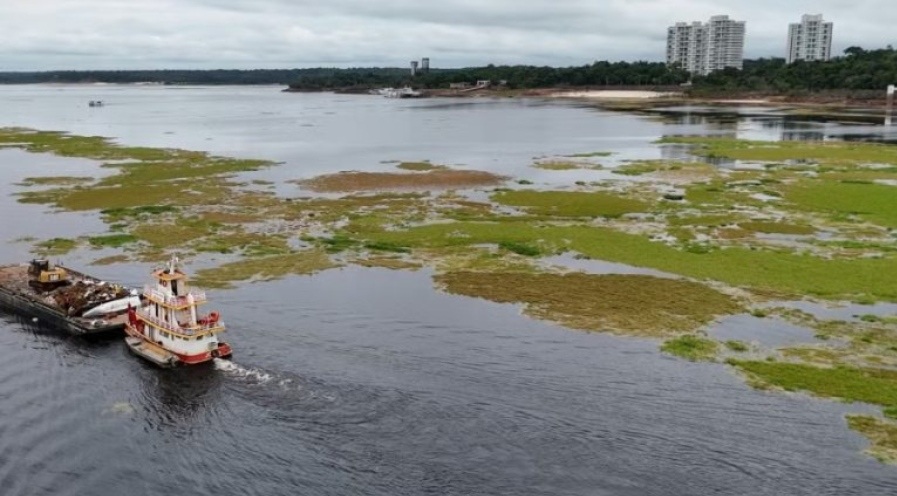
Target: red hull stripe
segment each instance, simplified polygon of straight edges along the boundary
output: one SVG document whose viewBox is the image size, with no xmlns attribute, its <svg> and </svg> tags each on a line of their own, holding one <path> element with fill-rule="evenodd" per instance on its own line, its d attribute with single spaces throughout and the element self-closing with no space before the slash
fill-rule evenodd
<svg viewBox="0 0 897 496">
<path fill-rule="evenodd" d="M 173 354 L 184 364 L 193 365 L 209 361 L 216 357 L 211 350 L 209 351 L 193 355 L 189 355 L 179 354 L 167 349 L 165 350 Z M 226 343 L 221 342 L 216 350 L 217 352 L 217 357 L 228 357 L 232 355 L 232 348 Z M 145 335 L 137 331 L 130 325 L 125 325 L 126 332 L 132 336 L 140 338 L 148 342 L 153 343 L 146 339 Z M 155 342 L 153 344 L 158 346 Z"/>
</svg>

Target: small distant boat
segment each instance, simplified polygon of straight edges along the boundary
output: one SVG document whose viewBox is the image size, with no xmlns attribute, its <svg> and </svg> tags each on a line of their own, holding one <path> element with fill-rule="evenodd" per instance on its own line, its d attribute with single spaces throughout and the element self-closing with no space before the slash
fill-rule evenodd
<svg viewBox="0 0 897 496">
<path fill-rule="evenodd" d="M 188 277 L 179 267 L 177 258 L 172 258 L 167 267 L 153 271 L 154 283 L 144 287 L 143 293 L 144 303 L 140 309 L 128 308 L 128 321 L 125 326 L 127 347 L 135 354 L 161 367 L 172 367 L 180 365 L 194 365 L 210 361 L 216 358 L 226 358 L 232 356 L 232 348 L 226 343 L 219 340 L 219 334 L 225 331 L 225 326 L 218 313 L 214 311 L 204 315 L 199 315 L 199 306 L 207 302 L 206 292 L 194 290 L 188 286 Z"/>
<path fill-rule="evenodd" d="M 384 97 L 391 98 L 418 98 L 422 96 L 421 92 L 414 90 L 410 87 L 406 87 L 397 89 L 393 88 L 388 88 L 384 89 L 382 93 Z"/>
<path fill-rule="evenodd" d="M 104 106 L 104 102 L 100 100 L 95 100 L 97 101 L 91 100 L 89 103 L 89 107 L 100 107 Z"/>
</svg>

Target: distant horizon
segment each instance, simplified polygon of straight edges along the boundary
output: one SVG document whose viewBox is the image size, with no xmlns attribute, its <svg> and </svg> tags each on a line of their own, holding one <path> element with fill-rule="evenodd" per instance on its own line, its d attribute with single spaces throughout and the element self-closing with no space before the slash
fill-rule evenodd
<svg viewBox="0 0 897 496">
<path fill-rule="evenodd" d="M 678 22 L 706 21 L 715 14 L 746 22 L 745 58 L 786 57 L 788 25 L 799 21 L 804 14 L 821 14 L 834 25 L 833 53 L 840 53 L 849 46 L 883 46 L 893 42 L 892 26 L 897 25 L 897 9 L 884 0 L 845 3 L 839 0 L 794 0 L 790 2 L 758 0 L 748 3 L 732 0 L 644 0 L 604 3 L 575 0 L 494 0 L 476 3 L 465 0 L 444 0 L 435 4 L 405 0 L 331 0 L 323 3 L 307 0 L 131 0 L 122 3 L 110 0 L 6 0 L 0 4 L 0 71 L 21 72 L 128 70 L 235 70 L 298 68 L 405 67 L 410 60 L 430 57 L 434 68 L 478 67 L 492 63 L 559 67 L 582 66 L 597 60 L 664 62 L 667 28 Z"/>
<path fill-rule="evenodd" d="M 28 70 L 6 69 L 0 67 L 0 73 L 42 73 L 65 72 L 143 72 L 166 71 L 284 71 L 298 70 L 329 69 L 345 70 L 350 69 L 386 69 L 409 70 L 410 60 L 404 65 L 345 65 L 341 66 L 329 65 L 286 67 L 211 67 L 207 68 L 195 67 L 167 67 L 145 68 L 81 68 L 77 69 L 63 68 Z M 468 65 L 448 67 L 442 67 L 434 64 L 431 57 L 430 70 L 459 70 L 471 68 L 479 68 L 491 65 L 498 66 L 526 66 L 559 68 L 572 67 L 580 67 L 603 62 L 612 63 L 665 63 L 664 59 L 648 60 L 594 60 L 590 62 L 564 65 L 552 64 L 502 63 L 493 62 L 477 65 Z M 769 55 L 757 57 L 744 57 L 745 61 L 757 60 L 786 59 L 784 55 Z M 844 56 L 844 50 L 837 51 L 832 49 L 832 58 Z M 873 48 L 859 47 L 868 51 L 888 49 L 891 45 Z"/>
</svg>

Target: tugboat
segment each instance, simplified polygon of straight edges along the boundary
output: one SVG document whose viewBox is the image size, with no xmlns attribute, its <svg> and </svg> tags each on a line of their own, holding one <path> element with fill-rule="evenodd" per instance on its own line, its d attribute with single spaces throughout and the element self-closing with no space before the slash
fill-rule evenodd
<svg viewBox="0 0 897 496">
<path fill-rule="evenodd" d="M 227 343 L 220 341 L 218 335 L 226 329 L 218 313 L 213 311 L 203 316 L 199 315 L 199 306 L 207 302 L 206 293 L 188 287 L 188 276 L 180 269 L 177 257 L 173 257 L 165 268 L 155 270 L 152 274 L 155 283 L 145 286 L 143 291 L 144 305 L 138 309 L 128 308 L 128 321 L 125 326 L 127 347 L 135 354 L 161 367 L 167 368 L 182 365 L 194 365 L 210 361 L 216 358 L 226 358 L 232 356 L 232 349 Z"/>
</svg>

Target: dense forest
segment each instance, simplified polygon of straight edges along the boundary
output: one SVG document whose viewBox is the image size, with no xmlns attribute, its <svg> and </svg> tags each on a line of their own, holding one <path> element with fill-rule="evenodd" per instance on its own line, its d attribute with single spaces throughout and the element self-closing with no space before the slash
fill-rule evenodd
<svg viewBox="0 0 897 496">
<path fill-rule="evenodd" d="M 897 51 L 889 46 L 885 49 L 867 50 L 857 47 L 848 48 L 843 55 L 826 62 L 798 62 L 790 65 L 778 58 L 746 60 L 743 70 L 727 69 L 702 77 L 692 77 L 682 69 L 652 62 L 601 62 L 575 67 L 497 66 L 451 69 L 432 69 L 413 78 L 407 68 L 325 68 L 274 70 L 193 70 L 0 72 L 0 84 L 105 82 L 117 83 L 199 84 L 204 85 L 227 84 L 281 84 L 298 91 L 343 90 L 362 90 L 370 88 L 408 85 L 421 89 L 448 88 L 451 83 L 472 82 L 480 80 L 503 81 L 510 89 L 616 86 L 669 86 L 692 82 L 691 92 L 702 93 L 751 91 L 772 93 L 811 92 L 823 90 L 881 90 L 889 84 L 897 84 Z"/>
<path fill-rule="evenodd" d="M 897 51 L 888 45 L 888 48 L 868 51 L 858 47 L 851 47 L 844 51 L 844 55 L 826 62 L 820 61 L 811 62 L 799 61 L 792 64 L 786 64 L 784 59 L 773 58 L 769 59 L 746 60 L 743 70 L 727 69 L 694 79 L 694 91 L 750 91 L 774 93 L 809 92 L 824 90 L 874 90 L 883 91 L 889 84 L 897 84 Z"/>
</svg>

